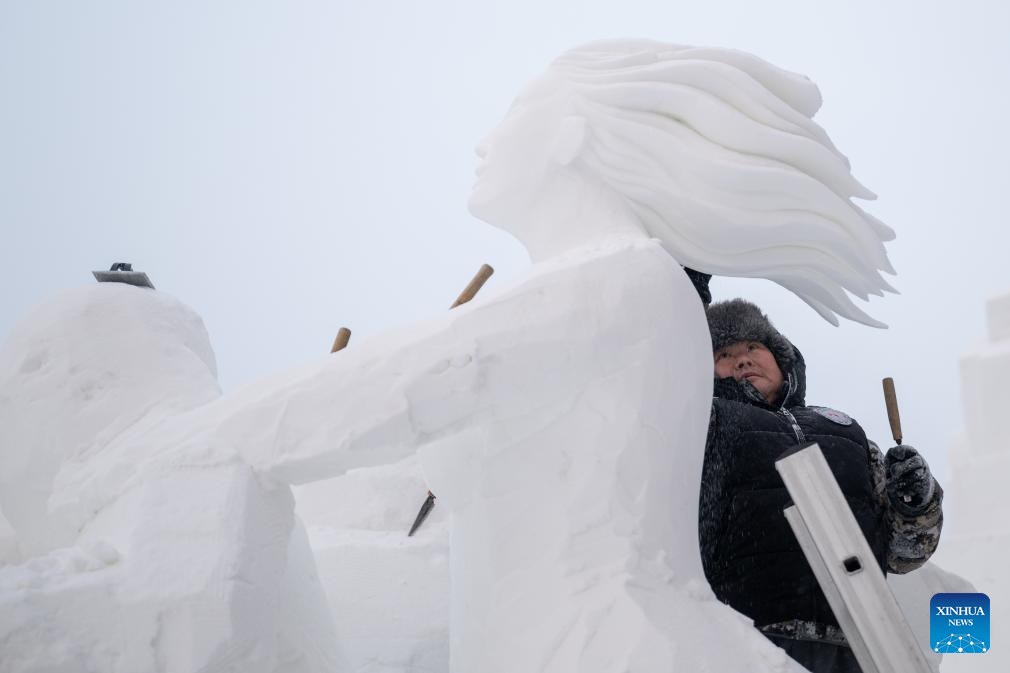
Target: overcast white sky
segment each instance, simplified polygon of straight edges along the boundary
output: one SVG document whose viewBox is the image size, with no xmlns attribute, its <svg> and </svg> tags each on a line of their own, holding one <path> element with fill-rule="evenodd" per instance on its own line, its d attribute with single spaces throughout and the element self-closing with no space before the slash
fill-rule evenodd
<svg viewBox="0 0 1010 673">
<path fill-rule="evenodd" d="M 326 354 L 338 326 L 347 325 L 356 339 L 445 309 L 482 262 L 498 269 L 488 287 L 501 287 L 529 264 L 519 243 L 469 216 L 465 206 L 475 164 L 473 145 L 501 118 L 517 90 L 563 50 L 590 39 L 636 37 L 744 49 L 817 81 L 826 102 L 817 118 L 852 163 L 855 176 L 881 197 L 867 208 L 899 232 L 889 248 L 901 294 L 873 301 L 868 310 L 892 327 L 886 332 L 851 324 L 833 328 L 789 293 L 763 281 L 720 280 L 713 283 L 716 299 L 744 295 L 759 303 L 808 357 L 810 402 L 836 407 L 856 417 L 881 444 L 890 445 L 879 380 L 890 374 L 897 382 L 906 440 L 922 449 L 942 479 L 950 436 L 962 428 L 957 358 L 985 337 L 984 301 L 1010 291 L 1005 203 L 1010 187 L 1010 4 L 998 2 L 715 2 L 490 2 L 400 1 L 176 2 L 0 0 L 0 261 L 6 280 L 0 292 L 0 338 L 32 306 L 65 288 L 93 281 L 89 272 L 125 260 L 148 272 L 157 287 L 194 307 L 207 323 L 226 391 L 263 375 Z"/>
</svg>

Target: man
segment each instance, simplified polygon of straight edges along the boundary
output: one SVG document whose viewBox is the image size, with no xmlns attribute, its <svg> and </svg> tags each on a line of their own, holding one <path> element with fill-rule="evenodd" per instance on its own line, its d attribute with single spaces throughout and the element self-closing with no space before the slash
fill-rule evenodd
<svg viewBox="0 0 1010 673">
<path fill-rule="evenodd" d="M 902 574 L 921 566 L 937 547 L 942 521 L 942 492 L 924 460 L 912 446 L 895 446 L 884 457 L 854 420 L 840 411 L 805 404 L 805 364 L 802 356 L 755 305 L 739 298 L 711 305 L 707 312 L 713 347 L 716 382 L 703 471 L 699 519 L 699 534 L 704 570 L 718 598 L 749 617 L 763 633 L 814 673 L 860 671 L 857 663 L 782 511 L 791 501 L 773 463 L 788 448 L 801 443 L 818 442 L 882 570 Z"/>
</svg>

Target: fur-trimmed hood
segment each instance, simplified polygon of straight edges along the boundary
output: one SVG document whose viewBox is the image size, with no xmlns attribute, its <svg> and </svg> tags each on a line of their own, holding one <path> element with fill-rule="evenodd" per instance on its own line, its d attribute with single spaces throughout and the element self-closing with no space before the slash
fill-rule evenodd
<svg viewBox="0 0 1010 673">
<path fill-rule="evenodd" d="M 773 355 L 783 375 L 784 382 L 779 406 L 786 407 L 801 406 L 805 405 L 806 372 L 803 356 L 788 339 L 779 332 L 758 306 L 743 299 L 739 298 L 712 304 L 706 310 L 712 342 L 713 351 L 741 341 L 756 341 L 765 345 Z M 732 388 L 739 388 L 750 401 L 761 403 L 765 400 L 747 381 L 737 382 L 731 378 L 732 387 L 717 381 L 716 396 L 734 398 Z"/>
</svg>

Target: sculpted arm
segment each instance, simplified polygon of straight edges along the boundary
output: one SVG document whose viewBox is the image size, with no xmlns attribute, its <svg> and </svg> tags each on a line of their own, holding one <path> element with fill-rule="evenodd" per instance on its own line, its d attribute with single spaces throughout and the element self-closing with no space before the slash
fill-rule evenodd
<svg viewBox="0 0 1010 673">
<path fill-rule="evenodd" d="M 215 441 L 232 447 L 261 477 L 283 483 L 296 484 L 332 477 L 351 469 L 396 462 L 410 454 L 423 442 L 446 433 L 469 416 L 474 406 L 472 350 L 455 337 L 448 317 L 414 328 L 410 334 L 395 334 L 344 350 L 296 372 L 255 384 L 226 401 L 222 422 L 214 429 Z"/>
</svg>

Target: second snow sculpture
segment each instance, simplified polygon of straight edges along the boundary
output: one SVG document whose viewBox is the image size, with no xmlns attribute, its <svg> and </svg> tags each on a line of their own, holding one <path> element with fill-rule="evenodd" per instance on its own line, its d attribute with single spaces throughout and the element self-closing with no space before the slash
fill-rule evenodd
<svg viewBox="0 0 1010 673">
<path fill-rule="evenodd" d="M 892 233 L 849 200 L 872 196 L 851 177 L 847 162 L 810 118 L 821 101 L 813 83 L 740 52 L 625 41 L 590 44 L 565 54 L 519 96 L 503 123 L 477 148 L 482 161 L 469 205 L 473 214 L 515 235 L 528 249 L 535 265 L 513 288 L 403 332 L 350 349 L 341 356 L 231 400 L 233 410 L 217 430 L 219 442 L 235 445 L 262 476 L 289 484 L 315 480 L 351 468 L 391 461 L 418 449 L 429 484 L 452 513 L 452 671 L 613 671 L 700 670 L 755 670 L 755 657 L 787 667 L 779 652 L 711 596 L 701 569 L 696 538 L 698 492 L 711 382 L 710 342 L 701 305 L 679 263 L 719 274 L 769 277 L 790 288 L 830 321 L 838 315 L 873 324 L 846 296 L 887 291 L 879 270 L 890 270 L 882 242 Z"/>
<path fill-rule="evenodd" d="M 0 672 L 105 671 L 112 673 L 240 670 L 246 673 L 311 673 L 338 669 L 340 658 L 304 531 L 297 522 L 290 488 L 265 488 L 229 447 L 201 444 L 220 395 L 213 351 L 200 317 L 169 295 L 118 283 L 96 283 L 64 292 L 26 315 L 0 347 L 0 503 L 15 533 L 13 548 L 0 561 Z"/>
</svg>

